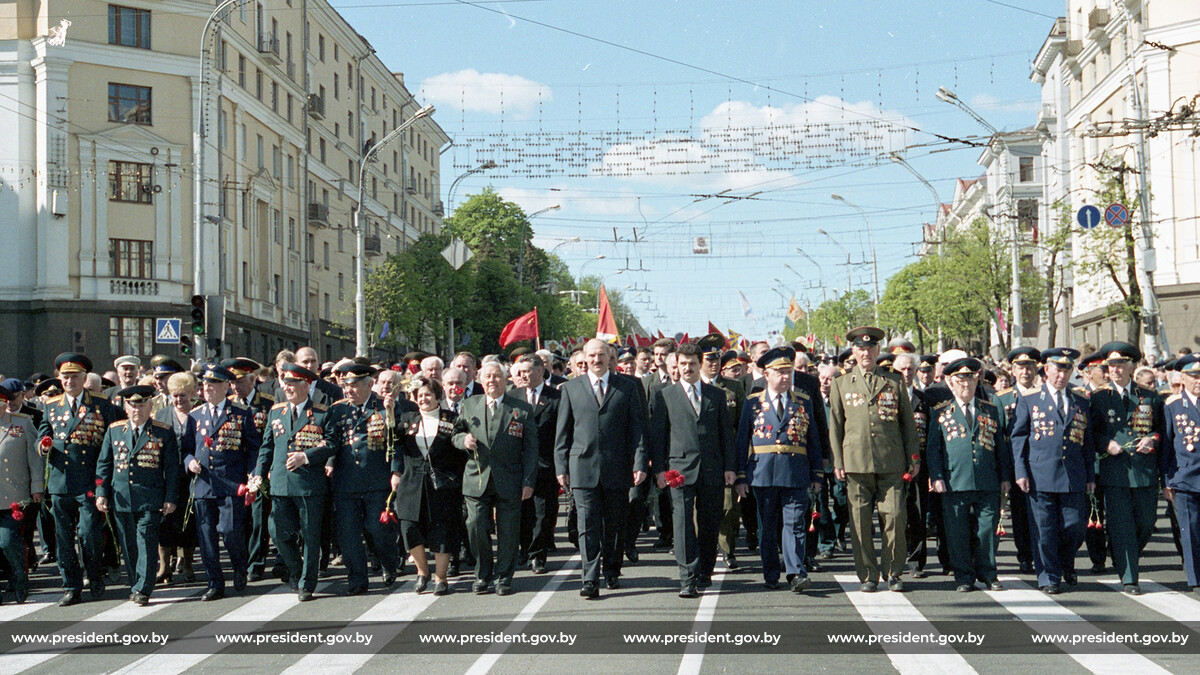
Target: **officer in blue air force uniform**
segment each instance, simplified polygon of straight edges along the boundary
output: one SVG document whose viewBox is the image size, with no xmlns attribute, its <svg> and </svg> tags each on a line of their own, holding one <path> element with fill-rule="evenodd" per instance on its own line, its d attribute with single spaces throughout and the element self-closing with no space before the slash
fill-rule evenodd
<svg viewBox="0 0 1200 675">
<path fill-rule="evenodd" d="M 1188 584 L 1194 593 L 1200 593 L 1200 354 L 1188 354 L 1176 360 L 1175 369 L 1181 372 L 1182 390 L 1167 398 L 1164 405 L 1165 426 L 1160 460 L 1165 497 L 1174 504 L 1179 527 L 1184 566 Z"/>
<path fill-rule="evenodd" d="M 289 579 L 301 602 L 311 600 L 317 584 L 321 547 L 321 527 L 328 487 L 324 466 L 334 450 L 325 440 L 326 407 L 309 399 L 310 386 L 319 378 L 317 374 L 297 364 L 285 363 L 280 366 L 286 401 L 275 404 L 268 414 L 265 433 L 254 474 L 255 487 L 268 478 L 272 505 L 270 523 L 271 536 L 288 569 Z"/>
<path fill-rule="evenodd" d="M 792 389 L 795 352 L 791 347 L 778 347 L 763 354 L 756 362 L 766 379 L 767 388 L 749 397 L 743 406 L 736 442 L 738 457 L 738 493 L 743 496 L 752 487 L 756 498 L 760 520 L 760 555 L 765 583 L 768 588 L 778 588 L 780 571 L 779 551 L 780 514 L 782 514 L 782 547 L 784 555 L 784 567 L 791 590 L 800 594 L 811 585 L 804 562 L 810 489 L 820 491 L 824 459 L 813 418 L 813 402 L 807 393 Z"/>
<path fill-rule="evenodd" d="M 107 400 L 83 389 L 86 375 L 92 371 L 92 362 L 83 354 L 65 353 L 57 357 L 56 366 L 64 393 L 48 400 L 39 432 L 40 439 L 50 438 L 53 444 L 48 449 L 39 444 L 40 451 L 47 455 L 48 475 L 46 491 L 51 495 L 57 541 L 57 556 L 65 593 L 59 603 L 60 607 L 72 605 L 81 601 L 82 575 L 75 547 L 77 530 L 84 564 L 87 570 L 92 598 L 98 599 L 103 596 L 105 586 L 101 568 L 103 516 L 95 508 L 96 464 L 108 426 L 117 419 L 118 413 Z"/>
<path fill-rule="evenodd" d="M 1045 378 L 1041 390 L 1018 398 L 1011 436 L 1017 486 L 1029 496 L 1034 531 L 1034 562 L 1040 588 L 1048 594 L 1059 594 L 1063 580 L 1069 585 L 1076 584 L 1075 557 L 1083 542 L 1088 511 L 1087 496 L 1095 487 L 1095 445 L 1091 428 L 1088 423 L 1089 399 L 1067 385 L 1079 352 L 1069 348 L 1054 348 L 1043 352 Z"/>
<path fill-rule="evenodd" d="M 1004 589 L 997 579 L 995 558 L 1001 494 L 1010 490 L 1012 478 L 1012 456 L 1006 442 L 1006 427 L 1002 411 L 990 401 L 975 396 L 982 364 L 978 359 L 964 358 L 946 365 L 944 375 L 954 397 L 935 406 L 930 415 L 926 456 L 934 492 L 941 495 L 942 520 L 951 568 L 960 592 L 973 592 L 976 579 L 995 591 Z"/>
<path fill-rule="evenodd" d="M 247 484 L 261 443 L 250 409 L 227 399 L 229 387 L 234 378 L 233 373 L 221 365 L 207 364 L 201 376 L 201 395 L 203 400 L 190 414 L 196 422 L 196 437 L 194 453 L 185 458 L 184 466 L 192 476 L 192 492 L 201 556 L 208 580 L 208 588 L 201 599 L 207 602 L 225 597 L 225 583 L 220 560 L 218 536 L 223 537 L 232 568 L 234 589 L 239 592 L 244 590 L 247 580 L 247 551 L 244 530 L 248 510 L 244 496 L 238 494 L 240 486 Z"/>
<path fill-rule="evenodd" d="M 150 419 L 155 389 L 149 385 L 135 385 L 119 391 L 115 396 L 123 401 L 127 419 L 115 422 L 108 429 L 97 465 L 98 496 L 95 504 L 102 513 L 113 511 L 130 579 L 132 603 L 145 606 L 154 589 L 159 552 L 158 546 L 160 519 L 176 510 L 180 465 L 175 434 L 169 425 Z"/>
</svg>

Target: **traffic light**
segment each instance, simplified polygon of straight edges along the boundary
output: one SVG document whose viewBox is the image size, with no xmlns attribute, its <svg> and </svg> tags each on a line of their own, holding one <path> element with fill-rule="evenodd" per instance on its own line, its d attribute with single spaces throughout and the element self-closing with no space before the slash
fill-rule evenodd
<svg viewBox="0 0 1200 675">
<path fill-rule="evenodd" d="M 193 342 L 191 337 L 185 334 L 179 335 L 179 346 L 180 354 L 184 356 L 193 356 Z"/>
<path fill-rule="evenodd" d="M 191 330 L 195 336 L 200 336 L 204 335 L 206 322 L 205 317 L 205 296 L 197 294 L 191 297 L 191 304 L 193 308 L 191 312 L 192 321 Z"/>
</svg>

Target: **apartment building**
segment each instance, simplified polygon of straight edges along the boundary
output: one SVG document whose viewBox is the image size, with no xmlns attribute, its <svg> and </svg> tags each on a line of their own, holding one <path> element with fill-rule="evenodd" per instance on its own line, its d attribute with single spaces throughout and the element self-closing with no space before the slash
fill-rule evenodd
<svg viewBox="0 0 1200 675">
<path fill-rule="evenodd" d="M 49 367 L 56 352 L 72 349 L 87 352 L 100 366 L 120 354 L 175 353 L 177 349 L 154 344 L 155 318 L 187 318 L 194 292 L 223 298 L 225 322 L 221 352 L 269 361 L 277 350 L 312 343 L 326 360 L 353 352 L 353 311 L 357 247 L 353 224 L 358 202 L 359 160 L 365 144 L 377 142 L 420 109 L 402 79 L 378 58 L 371 46 L 324 0 L 233 1 L 217 14 L 214 3 L 125 1 L 120 4 L 76 0 L 18 1 L 0 16 L 0 125 L 16 132 L 0 136 L 0 217 L 12 264 L 0 268 L 0 372 L 21 374 Z M 364 220 L 368 264 L 441 227 L 440 153 L 450 140 L 432 118 L 420 119 L 378 153 L 366 170 Z"/>
</svg>

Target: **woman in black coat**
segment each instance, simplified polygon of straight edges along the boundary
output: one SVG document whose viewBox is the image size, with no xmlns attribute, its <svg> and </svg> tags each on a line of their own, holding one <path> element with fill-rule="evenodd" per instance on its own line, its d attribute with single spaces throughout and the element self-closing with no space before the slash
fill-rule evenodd
<svg viewBox="0 0 1200 675">
<path fill-rule="evenodd" d="M 169 425 L 175 434 L 180 452 L 181 469 L 178 474 L 180 482 L 178 495 L 190 495 L 189 474 L 182 469 L 182 459 L 194 452 L 196 430 L 195 421 L 189 414 L 194 404 L 197 385 L 195 378 L 189 373 L 174 373 L 167 382 L 170 405 L 154 412 L 154 420 Z M 188 583 L 195 580 L 191 562 L 196 543 L 195 519 L 187 514 L 189 504 L 184 504 L 168 515 L 163 516 L 160 525 L 159 552 L 159 565 L 156 575 L 157 583 L 170 584 L 175 567 L 171 560 L 177 556 L 178 570 Z"/>
<path fill-rule="evenodd" d="M 410 389 L 420 411 L 404 413 L 397 419 L 402 447 L 404 467 L 394 504 L 394 509 L 400 521 L 404 545 L 413 559 L 418 571 L 415 589 L 418 593 L 424 591 L 430 580 L 427 549 L 435 554 L 435 596 L 449 593 L 447 574 L 451 554 L 459 545 L 455 523 L 462 509 L 462 479 L 468 453 L 454 447 L 451 440 L 455 414 L 440 407 L 443 391 L 439 381 L 414 376 Z"/>
</svg>

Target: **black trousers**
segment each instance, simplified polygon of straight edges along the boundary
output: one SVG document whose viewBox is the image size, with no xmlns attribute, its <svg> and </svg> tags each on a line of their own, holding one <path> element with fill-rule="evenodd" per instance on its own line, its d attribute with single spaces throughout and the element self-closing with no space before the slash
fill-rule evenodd
<svg viewBox="0 0 1200 675">
<path fill-rule="evenodd" d="M 579 539 L 582 562 L 582 579 L 586 582 L 598 582 L 602 571 L 606 578 L 619 577 L 623 552 L 620 546 L 621 533 L 625 526 L 625 518 L 628 511 L 628 489 L 606 489 L 602 487 L 589 488 L 574 488 L 572 492 L 577 512 Z"/>
<path fill-rule="evenodd" d="M 522 516 L 520 549 L 532 560 L 537 560 L 544 563 L 552 544 L 559 511 L 558 484 L 552 468 L 539 469 L 532 498 L 522 502 Z"/>
<path fill-rule="evenodd" d="M 631 487 L 628 491 L 628 509 L 625 521 L 625 526 L 621 532 L 620 546 L 622 551 L 634 548 L 635 546 L 648 510 L 648 500 L 650 493 L 650 480 L 644 480 L 641 484 Z"/>
</svg>

